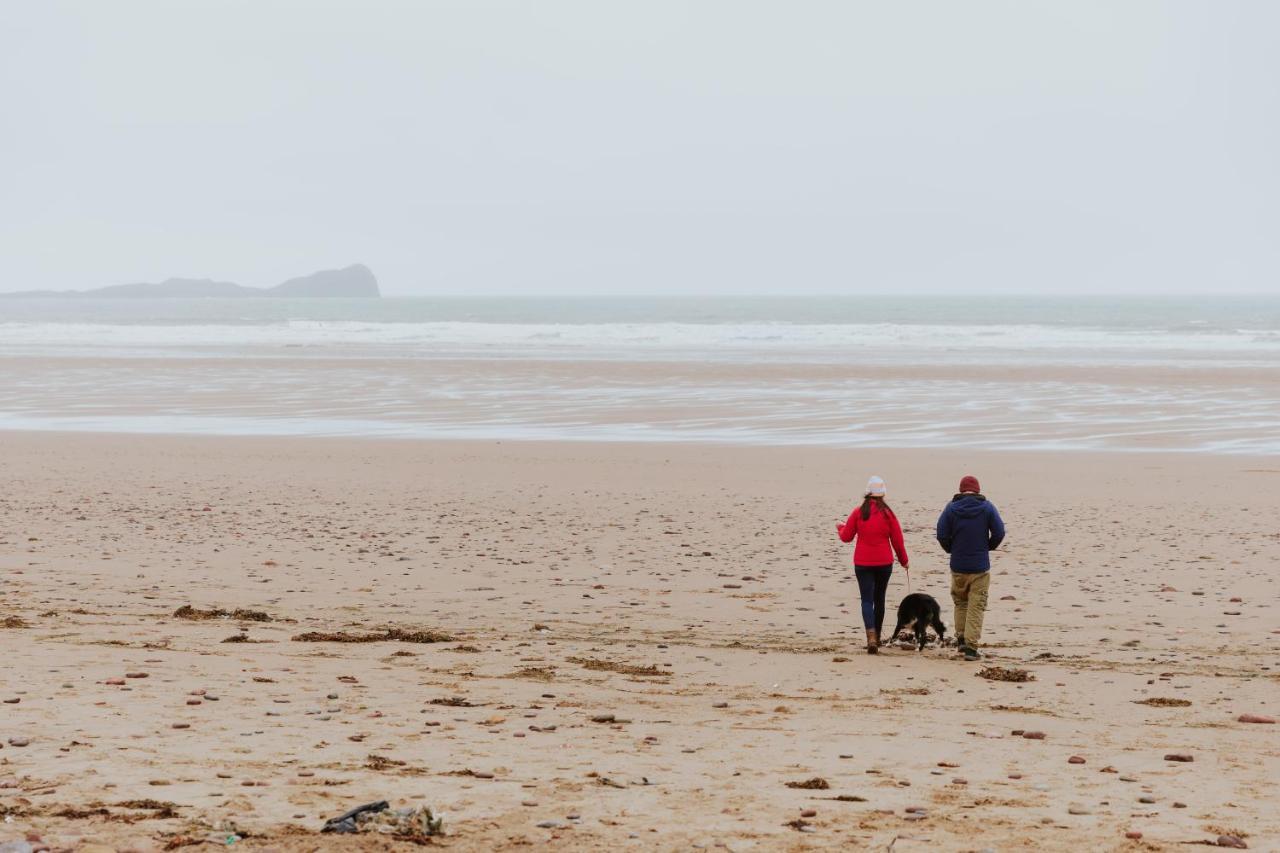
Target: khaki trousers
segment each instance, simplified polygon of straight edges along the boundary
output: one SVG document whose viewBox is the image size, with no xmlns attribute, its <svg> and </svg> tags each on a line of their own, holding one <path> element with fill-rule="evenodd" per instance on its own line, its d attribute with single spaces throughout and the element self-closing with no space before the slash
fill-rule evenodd
<svg viewBox="0 0 1280 853">
<path fill-rule="evenodd" d="M 955 607 L 955 620 L 953 629 L 956 636 L 963 637 L 965 645 L 976 649 L 981 638 L 985 611 L 987 605 L 990 580 L 990 571 L 972 574 L 952 572 L 951 593 Z"/>
</svg>

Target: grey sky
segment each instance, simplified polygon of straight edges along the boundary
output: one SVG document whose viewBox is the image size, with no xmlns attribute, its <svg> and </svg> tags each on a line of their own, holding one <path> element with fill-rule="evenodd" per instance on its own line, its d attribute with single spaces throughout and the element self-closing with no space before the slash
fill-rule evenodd
<svg viewBox="0 0 1280 853">
<path fill-rule="evenodd" d="M 1087 0 L 983 2 L 747 2 L 740 0 L 361 2 L 2 0 L 0 15 L 0 290 L 87 287 L 185 274 L 263 286 L 322 267 L 367 262 L 390 293 L 883 291 L 1280 291 L 1280 2 Z"/>
</svg>

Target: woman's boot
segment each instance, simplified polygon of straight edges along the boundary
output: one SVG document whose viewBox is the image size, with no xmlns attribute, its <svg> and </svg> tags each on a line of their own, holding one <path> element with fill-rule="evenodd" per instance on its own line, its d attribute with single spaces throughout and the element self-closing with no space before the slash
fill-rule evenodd
<svg viewBox="0 0 1280 853">
<path fill-rule="evenodd" d="M 867 645 L 867 654 L 877 654 L 879 644 L 877 637 L 877 631 L 874 629 L 866 629 Z"/>
</svg>

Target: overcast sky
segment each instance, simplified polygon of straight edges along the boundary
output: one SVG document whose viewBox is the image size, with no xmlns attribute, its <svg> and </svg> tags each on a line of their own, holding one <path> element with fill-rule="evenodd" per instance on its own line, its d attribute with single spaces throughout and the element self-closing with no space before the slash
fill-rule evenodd
<svg viewBox="0 0 1280 853">
<path fill-rule="evenodd" d="M 265 286 L 304 272 L 361 261 L 373 267 L 387 293 L 883 292 L 1280 291 L 1280 2 L 1223 0 L 936 2 L 752 0 L 299 2 L 208 0 L 3 0 L 0 23 L 0 290 L 86 287 L 187 275 Z"/>
</svg>

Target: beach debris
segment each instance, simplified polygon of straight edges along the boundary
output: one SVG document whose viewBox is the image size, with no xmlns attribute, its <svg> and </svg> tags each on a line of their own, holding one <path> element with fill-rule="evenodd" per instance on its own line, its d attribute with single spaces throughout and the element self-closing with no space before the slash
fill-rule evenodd
<svg viewBox="0 0 1280 853">
<path fill-rule="evenodd" d="M 1224 848 L 1243 849 L 1248 849 L 1247 843 L 1241 838 L 1237 836 L 1227 835 L 1219 835 L 1216 840 L 1216 846 Z"/>
<path fill-rule="evenodd" d="M 1164 761 L 1174 762 L 1189 763 L 1194 761 L 1194 756 L 1187 753 L 1170 753 L 1164 755 Z"/>
<path fill-rule="evenodd" d="M 428 704 L 440 706 L 455 707 L 479 707 L 464 697 L 458 696 L 438 698 L 430 700 Z"/>
<path fill-rule="evenodd" d="M 125 809 L 158 812 L 152 817 L 176 817 L 179 806 L 175 803 L 147 798 L 122 801 L 112 804 L 116 807 Z"/>
<path fill-rule="evenodd" d="M 1034 676 L 1026 670 L 1014 668 L 1008 668 L 997 666 L 988 666 L 981 669 L 976 675 L 982 678 L 995 681 L 1018 682 L 1026 682 L 1034 680 Z"/>
<path fill-rule="evenodd" d="M 359 806 L 337 817 L 328 819 L 320 831 L 345 834 L 357 832 L 357 821 L 361 816 L 377 814 L 389 809 L 389 803 L 385 800 Z"/>
<path fill-rule="evenodd" d="M 217 608 L 205 610 L 200 610 L 190 605 L 184 605 L 176 610 L 173 615 L 176 618 L 191 620 L 235 619 L 245 621 L 267 622 L 272 621 L 271 617 L 265 612 L 239 608 L 233 611 Z"/>
<path fill-rule="evenodd" d="M 1068 763 L 1073 764 L 1086 764 L 1086 759 L 1081 756 L 1073 755 L 1068 758 Z"/>
<path fill-rule="evenodd" d="M 642 666 L 621 663 L 607 660 L 577 657 L 568 657 L 569 662 L 578 664 L 589 670 L 598 671 L 607 671 L 630 675 L 645 676 L 659 676 L 671 674 L 665 672 L 656 665 Z"/>
<path fill-rule="evenodd" d="M 830 788 L 829 782 L 821 777 L 814 777 L 807 780 L 801 781 L 793 781 L 785 783 L 787 787 L 795 789 L 814 790 L 826 790 Z"/>
<path fill-rule="evenodd" d="M 346 632 L 307 632 L 293 636 L 291 640 L 299 642 L 318 642 L 363 643 L 395 641 L 413 643 L 428 643 L 451 642 L 457 639 L 445 633 L 432 630 L 418 630 L 408 631 L 397 628 L 389 628 L 379 633 L 365 634 L 354 634 Z"/>
<path fill-rule="evenodd" d="M 366 768 L 372 770 L 379 771 L 406 766 L 408 762 L 374 754 L 369 754 L 366 759 Z"/>
<path fill-rule="evenodd" d="M 1277 720 L 1273 717 L 1249 713 L 1245 713 L 1237 717 L 1237 722 L 1245 723 L 1264 724 L 1275 724 Z"/>
<path fill-rule="evenodd" d="M 368 832 L 389 835 L 399 840 L 422 843 L 426 839 L 442 833 L 443 818 L 434 814 L 430 807 L 424 806 L 413 808 L 390 809 L 389 803 L 384 800 L 360 806 L 327 821 L 321 829 L 321 833 L 355 834 Z"/>
<path fill-rule="evenodd" d="M 1163 697 L 1151 697 L 1143 700 L 1134 700 L 1134 703 L 1154 707 L 1187 707 L 1192 705 L 1191 701 L 1186 699 Z"/>
<path fill-rule="evenodd" d="M 20 617 L 13 615 L 2 618 L 0 621 L 0 628 L 11 629 L 19 629 L 31 627 L 30 624 Z"/>
<path fill-rule="evenodd" d="M 1019 735 L 1025 739 L 1034 740 L 1043 740 L 1046 738 L 1046 734 L 1041 731 L 1024 731 Z"/>
</svg>

